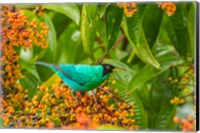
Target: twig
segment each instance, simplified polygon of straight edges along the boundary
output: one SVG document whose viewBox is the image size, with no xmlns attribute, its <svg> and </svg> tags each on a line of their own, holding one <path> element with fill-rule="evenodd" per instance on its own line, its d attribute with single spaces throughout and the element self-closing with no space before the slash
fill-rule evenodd
<svg viewBox="0 0 200 133">
<path fill-rule="evenodd" d="M 101 107 L 107 111 L 110 116 L 113 116 L 113 113 L 106 108 L 102 103 L 101 101 L 97 101 L 97 102 Z"/>
<path fill-rule="evenodd" d="M 100 64 L 101 64 L 108 54 L 112 51 L 113 51 L 113 50 L 119 43 L 125 39 L 125 34 L 123 34 L 115 43 L 109 50 L 109 51 L 104 54 L 101 58 L 102 59 L 99 59 L 97 63 Z"/>
<path fill-rule="evenodd" d="M 109 94 L 113 94 L 111 92 L 104 89 L 100 86 L 98 88 L 103 91 Z M 113 95 L 113 99 L 117 100 L 115 99 L 117 99 L 124 103 L 125 103 L 125 101 L 121 99 L 120 98 Z M 117 105 L 118 105 L 118 104 L 117 103 Z"/>
</svg>

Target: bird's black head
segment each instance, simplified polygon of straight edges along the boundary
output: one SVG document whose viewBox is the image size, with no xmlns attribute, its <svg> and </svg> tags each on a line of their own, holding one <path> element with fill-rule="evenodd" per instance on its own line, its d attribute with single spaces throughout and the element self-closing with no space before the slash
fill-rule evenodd
<svg viewBox="0 0 200 133">
<path fill-rule="evenodd" d="M 115 67 L 109 64 L 102 64 L 103 68 L 103 76 L 107 74 L 112 72 Z"/>
</svg>

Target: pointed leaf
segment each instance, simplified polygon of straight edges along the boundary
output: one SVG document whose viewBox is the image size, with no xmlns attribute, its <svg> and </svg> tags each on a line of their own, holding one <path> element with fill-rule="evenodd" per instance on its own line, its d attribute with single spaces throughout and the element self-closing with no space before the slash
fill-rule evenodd
<svg viewBox="0 0 200 133">
<path fill-rule="evenodd" d="M 172 42 L 175 48 L 181 56 L 186 57 L 191 50 L 190 47 L 190 41 L 187 22 L 186 16 L 183 13 L 183 5 L 181 4 L 176 3 L 176 9 L 177 7 L 175 14 L 172 16 L 167 16 L 165 15 L 167 21 L 166 26 L 166 28 L 168 35 Z"/>
<path fill-rule="evenodd" d="M 195 14 L 196 8 L 194 3 L 191 3 L 190 5 L 190 9 L 188 13 L 187 20 L 188 24 L 188 28 L 190 39 L 191 40 L 190 44 L 191 54 L 189 51 L 188 55 L 192 57 L 193 60 L 194 57 L 194 53 L 195 47 L 194 49 L 195 44 L 194 46 L 195 42 L 195 27 L 196 29 L 195 24 L 196 26 L 195 18 Z"/>
<path fill-rule="evenodd" d="M 116 5 L 112 4 L 108 6 L 106 10 L 106 30 L 107 42 L 107 46 L 106 50 L 108 51 L 114 44 L 117 38 L 121 22 L 123 13 L 123 10 L 122 9 L 117 7 Z"/>
<path fill-rule="evenodd" d="M 124 18 L 122 23 L 122 27 L 125 33 L 128 40 L 132 46 L 135 52 L 135 53 L 142 61 L 155 67 L 158 68 L 160 67 L 160 65 L 155 58 L 152 53 L 149 47 L 148 43 L 144 34 L 144 32 L 142 26 L 142 20 L 144 15 L 145 7 L 144 5 L 141 5 L 138 11 L 132 17 L 125 19 L 127 18 Z"/>
<path fill-rule="evenodd" d="M 94 36 L 95 32 L 94 31 L 94 27 L 91 26 L 87 15 L 88 15 L 87 10 L 86 11 L 87 6 L 85 3 L 82 7 L 81 22 L 81 36 L 82 42 L 84 49 L 85 52 L 90 56 L 91 60 L 95 61 L 94 60 L 94 58 L 92 50 L 93 50 Z"/>
<path fill-rule="evenodd" d="M 175 116 L 176 110 L 176 105 L 171 104 L 170 101 L 173 97 L 178 95 L 176 90 L 177 86 L 176 84 L 166 83 L 164 83 L 168 77 L 172 77 L 174 80 L 178 75 L 178 71 L 176 67 L 174 67 L 163 73 L 161 74 L 152 80 L 151 83 L 152 83 L 150 97 L 152 105 L 156 113 L 156 114 L 153 121 L 151 122 L 153 123 L 152 128 L 155 129 L 172 129 L 173 127 L 174 126 L 170 123 L 173 123 L 173 117 Z"/>
<path fill-rule="evenodd" d="M 169 69 L 171 65 L 177 65 L 183 63 L 183 59 L 173 56 L 169 54 L 164 55 L 166 56 L 161 57 L 158 59 L 161 65 L 162 66 L 158 69 L 155 68 L 149 65 L 147 65 L 140 70 L 131 80 L 128 88 L 130 90 L 128 91 L 133 91 L 133 90 L 146 82 L 151 79 L 164 72 Z"/>
<path fill-rule="evenodd" d="M 146 123 L 148 123 L 147 114 L 143 106 L 143 104 L 141 100 L 138 96 L 136 92 L 135 91 L 131 92 L 130 92 L 125 89 L 124 88 L 122 92 L 120 89 L 120 95 L 121 97 L 125 97 L 128 92 L 129 96 L 125 98 L 127 99 L 125 101 L 128 103 L 132 103 L 133 101 L 134 105 L 133 107 L 134 109 L 134 114 L 133 119 L 135 119 L 135 123 L 133 124 L 138 125 L 139 125 L 139 129 L 146 129 L 148 128 L 148 124 Z"/>
<path fill-rule="evenodd" d="M 152 47 L 154 44 L 157 38 L 160 28 L 163 16 L 163 12 L 159 7 L 158 9 L 158 5 L 154 3 L 148 3 L 147 7 L 146 7 L 144 16 L 143 20 L 142 25 L 145 35 L 147 41 L 150 48 L 152 48 Z"/>
<path fill-rule="evenodd" d="M 45 59 L 47 57 L 50 58 L 48 61 L 49 62 L 54 62 L 56 58 L 55 59 L 56 55 L 55 57 L 57 50 L 57 39 L 55 29 L 51 19 L 47 14 L 46 16 L 45 14 L 44 19 L 46 25 L 49 29 L 47 39 L 48 43 L 48 47 L 46 51 L 48 52 L 45 53 L 45 57 L 46 55 Z M 46 60 L 44 60 L 46 61 L 48 60 Z"/>
<path fill-rule="evenodd" d="M 58 60 L 59 58 L 58 62 L 59 64 L 68 63 L 74 64 L 75 62 L 75 58 L 78 52 L 77 53 L 77 48 L 80 44 L 80 38 L 81 40 L 79 28 L 76 24 L 72 23 L 70 24 L 64 29 L 62 34 L 59 36 L 58 41 L 59 48 L 58 55 Z M 79 54 L 77 55 L 79 55 L 83 53 L 83 52 Z M 67 43 L 66 41 L 67 39 Z"/>
<path fill-rule="evenodd" d="M 110 5 L 110 3 L 106 3 L 104 4 L 100 4 L 99 7 L 99 15 L 101 19 L 104 15 L 108 6 Z"/>
<path fill-rule="evenodd" d="M 79 25 L 80 19 L 80 12 L 78 7 L 76 6 L 78 5 L 73 4 L 69 4 L 70 3 L 66 4 L 44 4 L 44 7 L 47 9 L 55 11 L 61 13 L 65 14 L 66 16 L 70 18 L 78 25 Z"/>
<path fill-rule="evenodd" d="M 98 37 L 99 35 L 99 30 L 98 32 L 99 27 L 98 29 L 99 25 L 99 17 L 98 10 L 99 12 L 98 6 L 99 5 L 94 3 L 92 4 L 87 4 L 86 6 L 86 10 L 90 25 L 91 26 L 93 27 L 97 35 Z"/>
<path fill-rule="evenodd" d="M 134 119 L 135 119 L 135 123 L 132 124 L 137 125 L 139 125 L 139 129 L 147 129 L 148 127 L 148 122 L 147 113 L 144 108 L 143 104 L 141 100 L 135 91 L 130 92 L 126 87 L 127 83 L 125 83 L 121 80 L 117 80 L 117 89 L 120 93 L 119 92 L 119 97 L 120 97 L 126 101 L 126 102 L 130 104 L 130 103 L 134 103 L 133 107 L 134 111 L 134 116 L 131 117 Z"/>
</svg>

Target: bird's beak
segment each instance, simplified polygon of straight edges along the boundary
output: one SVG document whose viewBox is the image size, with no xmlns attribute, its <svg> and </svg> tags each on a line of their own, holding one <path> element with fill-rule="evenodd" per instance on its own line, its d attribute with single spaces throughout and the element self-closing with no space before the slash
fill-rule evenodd
<svg viewBox="0 0 200 133">
<path fill-rule="evenodd" d="M 120 72 L 125 71 L 125 69 L 119 68 L 115 68 L 114 67 L 113 72 Z"/>
</svg>

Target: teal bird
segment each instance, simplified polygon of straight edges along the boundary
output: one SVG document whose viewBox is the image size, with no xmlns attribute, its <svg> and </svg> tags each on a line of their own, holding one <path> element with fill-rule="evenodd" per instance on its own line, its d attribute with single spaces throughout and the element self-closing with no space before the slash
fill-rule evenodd
<svg viewBox="0 0 200 133">
<path fill-rule="evenodd" d="M 81 65 L 63 64 L 58 65 L 54 64 L 50 64 L 42 62 L 35 62 L 35 64 L 45 66 L 49 68 L 55 72 L 63 81 L 65 83 L 72 89 L 73 93 L 73 94 L 77 91 L 85 92 L 94 89 L 100 85 L 108 78 L 115 68 L 115 67 L 109 64 L 104 64 L 92 66 L 90 65 Z"/>
</svg>

